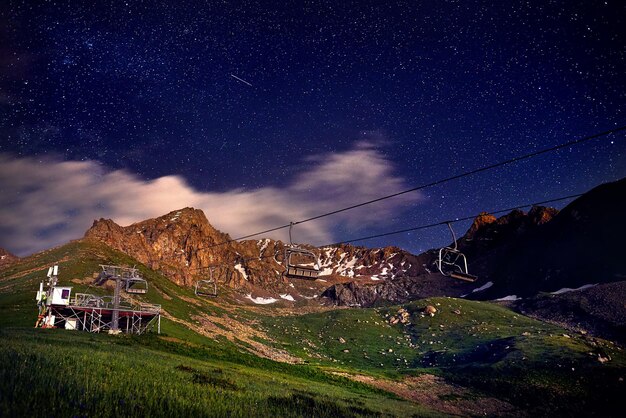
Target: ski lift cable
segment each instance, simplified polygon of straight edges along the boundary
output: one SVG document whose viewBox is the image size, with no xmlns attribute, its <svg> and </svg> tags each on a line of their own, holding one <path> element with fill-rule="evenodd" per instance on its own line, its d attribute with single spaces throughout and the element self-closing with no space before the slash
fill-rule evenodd
<svg viewBox="0 0 626 418">
<path fill-rule="evenodd" d="M 284 229 L 354 209 L 392 198 L 409 193 L 421 190 L 476 174 L 511 164 L 536 157 L 551 152 L 581 144 L 598 138 L 607 136 L 621 132 L 626 130 L 626 125 L 573 140 L 540 150 L 481 167 L 468 171 L 420 185 L 415 187 L 391 194 L 349 206 L 283 225 L 209 245 L 209 246 L 197 248 L 199 250 L 204 249 L 208 249 L 275 231 Z"/>
<path fill-rule="evenodd" d="M 449 224 L 471 220 L 484 214 L 490 214 L 492 215 L 511 212 L 512 210 L 558 202 L 579 197 L 584 194 L 580 193 L 541 201 L 523 204 L 493 211 L 484 211 L 478 214 L 470 215 L 450 220 L 441 221 L 434 223 L 426 224 L 404 229 L 373 235 L 346 240 L 319 246 L 317 248 L 331 247 L 354 242 L 367 240 L 382 237 L 409 232 L 426 229 Z M 237 261 L 245 263 L 256 260 L 260 260 L 274 257 L 275 254 L 240 259 Z M 201 270 L 224 266 L 228 264 L 224 264 L 194 268 L 189 270 Z"/>
</svg>

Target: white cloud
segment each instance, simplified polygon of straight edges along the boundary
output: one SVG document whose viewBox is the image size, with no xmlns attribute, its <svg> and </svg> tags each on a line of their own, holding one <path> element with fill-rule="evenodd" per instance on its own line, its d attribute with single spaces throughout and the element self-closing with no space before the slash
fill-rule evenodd
<svg viewBox="0 0 626 418">
<path fill-rule="evenodd" d="M 60 161 L 52 158 L 40 159 L 31 157 L 17 158 L 7 154 L 0 154 L 0 193 L 3 202 L 0 208 L 0 246 L 18 254 L 24 255 L 81 237 L 96 217 L 110 218 L 123 226 L 188 206 L 202 209 L 214 226 L 234 237 L 245 235 L 372 199 L 407 188 L 404 180 L 393 173 L 393 164 L 369 143 L 360 142 L 352 150 L 315 156 L 305 161 L 303 170 L 284 188 L 268 187 L 252 190 L 237 189 L 224 192 L 199 191 L 190 186 L 182 176 L 172 175 L 146 181 L 125 170 L 108 171 L 96 161 Z M 340 238 L 333 235 L 333 230 L 339 223 L 354 227 L 385 223 L 386 218 L 408 207 L 407 203 L 419 200 L 419 194 L 409 194 L 297 226 L 294 230 L 294 241 L 324 244 Z M 287 239 L 286 230 L 267 235 L 272 238 Z"/>
</svg>

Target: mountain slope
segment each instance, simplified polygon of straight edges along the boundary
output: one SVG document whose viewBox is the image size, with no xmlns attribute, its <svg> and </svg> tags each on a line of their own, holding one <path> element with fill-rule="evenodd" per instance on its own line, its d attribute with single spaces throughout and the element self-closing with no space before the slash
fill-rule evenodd
<svg viewBox="0 0 626 418">
<path fill-rule="evenodd" d="M 541 293 L 535 297 L 521 299 L 512 303 L 512 307 L 523 314 L 561 325 L 573 331 L 587 333 L 624 344 L 626 344 L 626 306 L 624 299 L 626 292 L 626 281 L 589 285 L 577 289 L 564 289 L 551 293 Z"/>
<path fill-rule="evenodd" d="M 593 283 L 607 283 L 626 279 L 626 257 L 622 254 L 621 245 L 626 233 L 626 178 L 617 182 L 601 185 L 575 200 L 560 212 L 552 208 L 534 207 L 528 212 L 517 210 L 498 218 L 486 213 L 477 217 L 469 229 L 458 241 L 459 249 L 467 256 L 470 271 L 480 278 L 474 285 L 463 284 L 433 273 L 436 256 L 435 249 L 411 258 L 413 269 L 409 275 L 392 276 L 380 283 L 372 283 L 358 280 L 336 284 L 328 288 L 322 295 L 339 305 L 356 306 L 372 306 L 390 303 L 403 303 L 417 298 L 443 295 L 467 297 L 488 300 L 507 296 L 528 297 L 543 291 L 555 291 L 564 287 L 574 288 Z"/>
<path fill-rule="evenodd" d="M 626 178 L 616 182 L 600 185 L 572 202 L 557 214 L 552 220 L 524 233 L 481 261 L 485 266 L 484 277 L 493 282 L 493 286 L 478 294 L 482 298 L 492 298 L 506 295 L 531 296 L 540 291 L 555 291 L 564 287 L 574 288 L 593 283 L 603 283 L 623 280 L 626 276 L 626 258 L 623 253 L 622 245 L 626 232 Z"/>
</svg>

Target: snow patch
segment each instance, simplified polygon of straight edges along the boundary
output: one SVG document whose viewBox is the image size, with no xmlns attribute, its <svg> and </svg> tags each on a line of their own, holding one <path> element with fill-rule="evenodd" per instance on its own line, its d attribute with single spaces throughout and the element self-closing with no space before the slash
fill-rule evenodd
<svg viewBox="0 0 626 418">
<path fill-rule="evenodd" d="M 257 245 L 261 245 L 262 242 L 262 245 L 259 251 L 260 255 L 262 255 L 264 251 L 267 247 L 269 245 L 270 239 L 262 239 L 257 242 Z"/>
<path fill-rule="evenodd" d="M 237 263 L 234 267 L 243 277 L 246 280 L 248 280 L 248 276 L 245 270 L 241 264 L 239 263 Z"/>
<path fill-rule="evenodd" d="M 324 268 L 319 274 L 319 276 L 323 276 L 330 275 L 333 273 L 333 269 L 331 268 Z"/>
<path fill-rule="evenodd" d="M 597 285 L 597 283 L 595 284 L 589 284 L 576 288 L 563 288 L 551 293 L 553 295 L 554 295 L 571 292 L 576 291 L 584 290 L 585 289 L 591 288 Z"/>
<path fill-rule="evenodd" d="M 505 297 L 497 299 L 495 300 L 497 301 L 516 301 L 521 299 L 522 298 L 518 298 L 517 295 L 510 295 Z"/>
<path fill-rule="evenodd" d="M 471 293 L 480 292 L 489 288 L 493 286 L 493 282 L 490 281 L 488 282 L 482 286 L 477 288 L 471 291 L 473 292 Z"/>
<path fill-rule="evenodd" d="M 375 281 L 382 280 L 376 275 L 374 275 L 370 277 L 370 279 Z"/>
<path fill-rule="evenodd" d="M 295 301 L 295 299 L 289 294 L 280 294 L 279 296 L 283 299 L 291 301 Z"/>
<path fill-rule="evenodd" d="M 247 294 L 249 295 L 246 295 L 246 298 L 252 301 L 253 303 L 258 304 L 269 304 L 277 302 L 278 300 L 274 298 L 267 298 L 259 297 L 253 298 L 251 294 Z"/>
</svg>

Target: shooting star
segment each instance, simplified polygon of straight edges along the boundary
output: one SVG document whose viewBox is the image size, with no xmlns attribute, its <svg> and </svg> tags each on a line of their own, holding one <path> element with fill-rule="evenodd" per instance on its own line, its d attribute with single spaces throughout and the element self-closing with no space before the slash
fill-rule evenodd
<svg viewBox="0 0 626 418">
<path fill-rule="evenodd" d="M 241 82 L 242 82 L 251 87 L 252 87 L 252 84 L 238 77 L 233 74 L 230 74 L 230 76 Z"/>
</svg>

